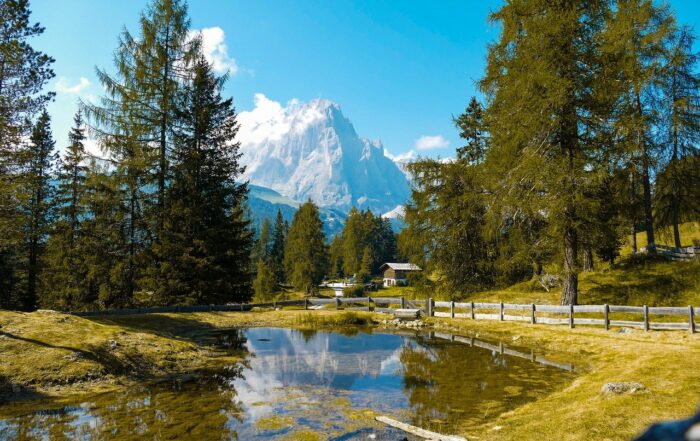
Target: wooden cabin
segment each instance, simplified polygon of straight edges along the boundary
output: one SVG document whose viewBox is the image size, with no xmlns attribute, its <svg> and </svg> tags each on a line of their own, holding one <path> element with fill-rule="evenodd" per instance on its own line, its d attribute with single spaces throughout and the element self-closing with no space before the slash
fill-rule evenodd
<svg viewBox="0 0 700 441">
<path fill-rule="evenodd" d="M 383 273 L 383 284 L 385 287 L 392 286 L 405 286 L 408 282 L 408 273 L 423 270 L 415 264 L 407 263 L 385 263 L 379 268 Z"/>
</svg>

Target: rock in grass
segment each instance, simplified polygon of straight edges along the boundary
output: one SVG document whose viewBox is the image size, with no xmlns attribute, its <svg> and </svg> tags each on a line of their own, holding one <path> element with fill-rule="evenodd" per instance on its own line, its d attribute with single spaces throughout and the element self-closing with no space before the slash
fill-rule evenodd
<svg viewBox="0 0 700 441">
<path fill-rule="evenodd" d="M 602 393 L 608 395 L 614 394 L 635 393 L 642 392 L 647 390 L 643 384 L 636 382 L 611 382 L 603 385 L 602 389 Z"/>
</svg>

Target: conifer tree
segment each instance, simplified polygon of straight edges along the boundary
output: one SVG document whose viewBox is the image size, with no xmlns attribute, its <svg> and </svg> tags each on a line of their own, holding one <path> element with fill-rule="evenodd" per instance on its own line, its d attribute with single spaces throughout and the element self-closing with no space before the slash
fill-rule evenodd
<svg viewBox="0 0 700 441">
<path fill-rule="evenodd" d="M 26 229 L 26 248 L 27 252 L 26 275 L 26 285 L 19 295 L 17 303 L 23 310 L 34 310 L 38 304 L 39 279 L 41 268 L 41 260 L 49 231 L 54 203 L 54 190 L 51 183 L 57 164 L 57 155 L 54 150 L 55 144 L 51 133 L 50 120 L 49 114 L 45 110 L 39 117 L 32 131 L 27 157 L 27 181 L 30 198 L 26 207 L 27 224 Z"/>
<path fill-rule="evenodd" d="M 483 162 L 487 150 L 483 116 L 483 109 L 476 97 L 472 97 L 465 112 L 453 120 L 460 132 L 459 136 L 467 141 L 467 144 L 457 150 L 457 155 L 458 159 L 464 160 L 471 164 L 478 164 Z"/>
<path fill-rule="evenodd" d="M 168 211 L 160 237 L 154 242 L 152 252 L 159 263 L 151 278 L 144 279 L 144 284 L 155 292 L 157 302 L 162 304 L 183 303 L 220 303 L 249 300 L 251 293 L 251 279 L 249 259 L 253 241 L 248 219 L 244 215 L 244 204 L 248 185 L 235 183 L 244 170 L 240 163 L 240 144 L 234 140 L 238 130 L 232 98 L 224 99 L 220 94 L 226 77 L 217 78 L 206 60 L 202 56 L 195 64 L 193 78 L 177 116 L 172 169 L 172 181 L 168 189 Z"/>
<path fill-rule="evenodd" d="M 329 249 L 329 261 L 330 271 L 329 276 L 336 278 L 341 278 L 343 275 L 343 241 L 342 234 L 337 234 L 332 240 Z"/>
<path fill-rule="evenodd" d="M 314 292 L 316 286 L 322 281 L 328 270 L 328 256 L 323 227 L 318 208 L 314 203 L 309 200 L 300 206 L 294 217 L 287 236 L 285 247 L 284 260 L 285 272 L 289 280 L 295 289 L 302 290 L 306 293 Z"/>
<path fill-rule="evenodd" d="M 283 283 L 287 280 L 285 276 L 284 261 L 284 256 L 286 239 L 289 228 L 288 224 L 284 219 L 280 209 L 276 215 L 270 250 L 270 267 L 275 276 L 276 281 L 279 283 Z"/>
<path fill-rule="evenodd" d="M 31 134 L 32 122 L 54 96 L 52 92 L 43 92 L 43 88 L 54 75 L 51 66 L 55 60 L 30 46 L 31 39 L 42 34 L 45 30 L 37 23 L 31 24 L 28 0 L 0 0 L 0 86 L 0 307 L 18 307 L 11 303 L 21 282 L 17 271 L 24 254 L 21 248 L 26 228 L 26 218 L 22 208 L 28 204 L 30 196 L 25 180 L 27 143 L 25 139 Z"/>
<path fill-rule="evenodd" d="M 270 257 L 271 248 L 270 225 L 269 219 L 265 218 L 263 222 L 257 239 L 253 248 L 252 257 L 254 261 L 258 261 L 260 259 L 267 263 Z"/>
<path fill-rule="evenodd" d="M 357 279 L 362 282 L 367 282 L 371 279 L 372 271 L 374 260 L 372 253 L 369 247 L 365 247 L 363 251 L 360 267 L 357 274 Z"/>
<path fill-rule="evenodd" d="M 263 302 L 272 300 L 277 289 L 277 285 L 274 273 L 272 271 L 269 266 L 260 258 L 257 263 L 256 272 L 256 277 L 253 283 L 253 287 L 256 300 Z"/>
<path fill-rule="evenodd" d="M 365 245 L 364 236 L 363 214 L 353 206 L 350 210 L 346 219 L 343 231 L 343 270 L 346 275 L 351 276 L 359 272 L 363 249 Z"/>
<path fill-rule="evenodd" d="M 496 198 L 511 202 L 510 206 L 535 208 L 529 211 L 546 212 L 549 220 L 548 226 L 553 237 L 559 237 L 564 264 L 562 304 L 576 304 L 578 291 L 580 211 L 585 204 L 581 182 L 585 182 L 587 161 L 595 154 L 595 146 L 588 143 L 583 135 L 591 124 L 600 105 L 594 86 L 599 84 L 600 64 L 597 34 L 609 9 L 606 0 L 553 1 L 535 1 L 515 0 L 503 5 L 491 18 L 502 26 L 501 38 L 489 48 L 487 71 L 481 86 L 490 99 L 485 118 L 491 137 L 491 149 L 487 160 L 493 176 L 500 179 L 493 188 L 500 190 Z"/>
<path fill-rule="evenodd" d="M 619 144 L 623 153 L 639 172 L 643 194 L 642 204 L 648 251 L 655 252 L 655 241 L 652 199 L 652 176 L 657 154 L 653 135 L 657 114 L 658 93 L 657 82 L 662 73 L 662 57 L 665 46 L 673 32 L 674 26 L 673 19 L 664 5 L 660 6 L 649 0 L 618 0 L 614 12 L 609 14 L 605 30 L 601 37 L 604 42 L 603 52 L 616 75 L 618 100 L 615 124 L 623 141 Z"/>
<path fill-rule="evenodd" d="M 696 72 L 699 55 L 692 50 L 695 39 L 691 29 L 683 26 L 675 34 L 665 53 L 665 59 L 661 90 L 664 100 L 667 105 L 663 106 L 662 120 L 666 130 L 663 138 L 665 163 L 656 180 L 656 218 L 660 225 L 672 227 L 675 247 L 682 247 L 679 225 L 682 221 L 700 219 L 700 75 Z"/>
<path fill-rule="evenodd" d="M 55 200 L 57 207 L 57 216 L 47 245 L 46 260 L 45 288 L 40 301 L 45 307 L 61 310 L 79 309 L 87 304 L 88 300 L 84 288 L 86 271 L 83 258 L 79 250 L 79 244 L 82 240 L 81 225 L 86 215 L 84 196 L 86 192 L 87 155 L 84 147 L 85 129 L 81 111 L 78 111 L 74 117 L 74 125 L 69 134 L 69 143 L 60 162 Z"/>
</svg>

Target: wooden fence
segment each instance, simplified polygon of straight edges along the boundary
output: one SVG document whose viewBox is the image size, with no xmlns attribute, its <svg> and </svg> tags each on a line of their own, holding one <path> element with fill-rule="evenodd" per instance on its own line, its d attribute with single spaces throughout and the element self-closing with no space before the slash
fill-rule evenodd
<svg viewBox="0 0 700 441">
<path fill-rule="evenodd" d="M 189 306 L 174 306 L 82 312 L 69 312 L 78 316 L 125 315 L 149 313 L 237 311 L 248 311 L 254 308 L 273 308 L 289 306 L 300 306 L 307 310 L 311 307 L 333 305 L 337 309 L 393 313 L 396 308 L 391 307 L 419 309 L 427 316 L 454 318 L 465 318 L 476 320 L 517 321 L 535 324 L 565 324 L 572 328 L 578 325 L 593 325 L 602 326 L 608 331 L 611 326 L 634 327 L 648 330 L 687 330 L 691 333 L 695 332 L 697 325 L 695 317 L 700 314 L 700 308 L 691 306 L 683 307 L 665 307 L 602 305 L 546 305 L 470 302 L 435 301 L 431 298 L 426 300 L 414 300 L 401 297 L 372 297 L 352 298 L 339 297 L 335 298 L 313 298 L 250 304 L 207 305 Z M 651 322 L 651 316 L 662 316 L 683 317 L 684 321 Z M 623 313 L 641 316 L 642 321 L 622 320 L 611 315 Z"/>
</svg>

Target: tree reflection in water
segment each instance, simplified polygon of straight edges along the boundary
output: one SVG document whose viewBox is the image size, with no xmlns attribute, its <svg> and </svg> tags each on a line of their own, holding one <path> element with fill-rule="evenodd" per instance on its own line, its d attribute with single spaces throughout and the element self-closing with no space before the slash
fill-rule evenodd
<svg viewBox="0 0 700 441">
<path fill-rule="evenodd" d="M 547 394 L 572 378 L 570 374 L 551 375 L 552 369 L 524 360 L 481 349 L 470 349 L 462 344 L 419 337 L 404 346 L 399 357 L 402 367 L 404 389 L 410 402 L 413 425 L 439 432 L 454 432 L 467 427 L 486 422 L 490 418 Z"/>
</svg>

